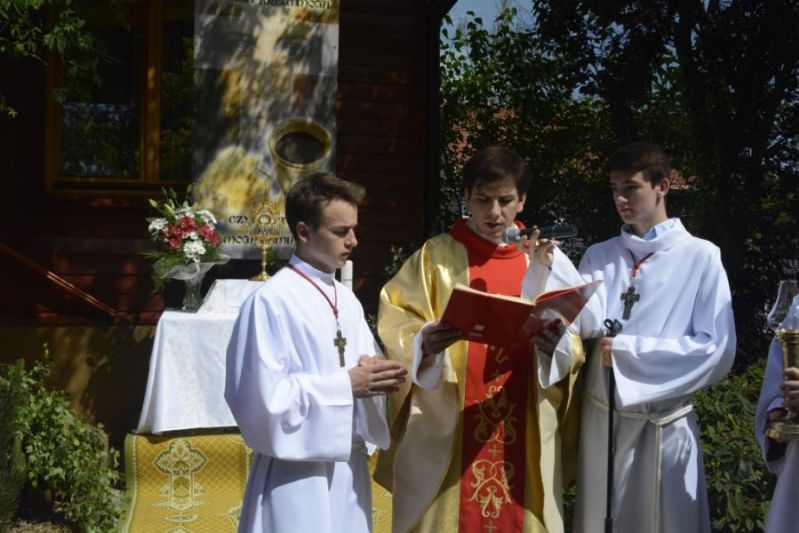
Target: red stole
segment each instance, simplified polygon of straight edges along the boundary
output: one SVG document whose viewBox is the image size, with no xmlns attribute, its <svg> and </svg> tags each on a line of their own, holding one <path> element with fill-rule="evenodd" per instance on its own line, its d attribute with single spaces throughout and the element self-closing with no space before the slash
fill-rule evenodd
<svg viewBox="0 0 799 533">
<path fill-rule="evenodd" d="M 522 531 L 524 514 L 527 398 L 531 372 L 531 358 L 528 344 L 524 342 L 501 348 L 470 342 L 468 348 L 463 412 L 459 533 L 497 533 L 507 531 Z M 519 296 L 527 264 L 524 254 L 514 246 L 500 247 L 483 239 L 466 227 L 465 221 L 459 221 L 451 230 L 450 235 L 467 248 L 470 286 L 487 292 Z"/>
</svg>

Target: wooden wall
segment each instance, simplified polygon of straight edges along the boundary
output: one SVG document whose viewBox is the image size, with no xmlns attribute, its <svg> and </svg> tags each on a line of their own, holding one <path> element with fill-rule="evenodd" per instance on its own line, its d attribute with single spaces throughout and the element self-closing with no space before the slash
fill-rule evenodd
<svg viewBox="0 0 799 533">
<path fill-rule="evenodd" d="M 0 324 L 70 325 L 155 324 L 165 305 L 178 305 L 183 289 L 173 283 L 164 294 L 151 295 L 150 262 L 140 254 L 149 247 L 144 218 L 149 213 L 142 198 L 53 198 L 43 193 L 45 148 L 45 71 L 37 63 L 0 63 L 0 91 L 19 112 L 17 118 L 0 117 L 0 243 L 36 262 L 118 311 L 115 319 L 77 298 L 0 250 Z M 339 88 L 337 100 L 338 144 L 337 171 L 341 177 L 363 183 L 369 194 L 360 216 L 359 247 L 355 255 L 355 288 L 368 312 L 374 312 L 391 244 L 420 243 L 425 232 L 425 161 L 430 157 L 426 130 L 428 83 L 428 4 L 422 0 L 342 0 L 340 29 Z M 235 262 L 228 267 L 211 271 L 219 277 L 245 277 L 258 271 L 254 262 Z"/>
<path fill-rule="evenodd" d="M 425 163 L 427 139 L 425 129 L 426 113 L 427 15 L 423 2 L 416 2 L 417 7 L 409 6 L 410 2 L 345 2 L 342 6 L 337 110 L 338 130 L 338 152 L 337 171 L 341 177 L 362 183 L 367 188 L 368 198 L 360 214 L 359 246 L 354 255 L 356 281 L 355 288 L 368 311 L 375 311 L 377 295 L 385 279 L 383 272 L 390 257 L 390 245 L 419 244 L 424 237 L 425 221 Z"/>
</svg>

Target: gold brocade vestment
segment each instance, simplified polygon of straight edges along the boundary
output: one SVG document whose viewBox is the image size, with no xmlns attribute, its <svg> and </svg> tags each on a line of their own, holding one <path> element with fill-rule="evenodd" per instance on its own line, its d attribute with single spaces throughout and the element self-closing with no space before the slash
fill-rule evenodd
<svg viewBox="0 0 799 533">
<path fill-rule="evenodd" d="M 445 351 L 441 381 L 429 390 L 407 382 L 400 392 L 389 395 L 389 417 L 393 442 L 390 450 L 381 454 L 374 477 L 393 492 L 393 531 L 457 532 L 461 513 L 461 494 L 466 366 L 469 342 L 457 342 Z M 519 420 L 527 422 L 515 430 L 524 432 L 525 450 L 524 473 L 523 532 L 559 532 L 563 530 L 561 497 L 563 480 L 573 474 L 577 442 L 579 401 L 575 402 L 572 394 L 583 352 L 581 346 L 576 346 L 575 357 L 569 379 L 546 389 L 537 390 L 535 354 L 530 353 L 532 370 L 525 397 L 516 397 L 511 400 L 527 410 Z M 470 283 L 469 251 L 476 247 L 489 250 L 481 268 L 490 268 L 493 260 L 490 249 L 496 246 L 481 239 L 460 220 L 449 233 L 432 238 L 406 262 L 396 276 L 381 291 L 378 330 L 389 358 L 400 360 L 410 369 L 413 358 L 415 336 L 424 324 L 440 317 L 454 285 Z M 521 288 L 522 272 L 517 278 Z"/>
</svg>

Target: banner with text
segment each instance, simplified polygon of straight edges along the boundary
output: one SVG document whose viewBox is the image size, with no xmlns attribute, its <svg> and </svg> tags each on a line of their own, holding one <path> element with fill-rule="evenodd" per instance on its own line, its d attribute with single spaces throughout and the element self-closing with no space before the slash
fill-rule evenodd
<svg viewBox="0 0 799 533">
<path fill-rule="evenodd" d="M 339 0 L 197 0 L 195 10 L 195 73 L 192 163 L 195 201 L 216 214 L 225 245 L 224 251 L 234 257 L 251 257 L 257 252 L 255 235 L 264 231 L 263 227 L 258 228 L 253 216 L 266 204 L 281 205 L 290 186 L 300 177 L 318 171 L 335 170 L 335 112 L 339 30 Z M 286 227 L 275 240 L 277 244 L 290 244 L 292 240 Z"/>
</svg>

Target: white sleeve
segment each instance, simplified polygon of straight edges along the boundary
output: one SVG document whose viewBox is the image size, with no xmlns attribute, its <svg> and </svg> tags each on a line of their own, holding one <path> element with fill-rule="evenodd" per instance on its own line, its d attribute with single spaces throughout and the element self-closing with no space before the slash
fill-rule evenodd
<svg viewBox="0 0 799 533">
<path fill-rule="evenodd" d="M 441 381 L 443 373 L 443 357 L 445 352 L 441 352 L 429 356 L 424 360 L 422 356 L 422 343 L 423 333 L 425 329 L 437 321 L 427 321 L 420 329 L 414 337 L 413 342 L 413 355 L 410 372 L 412 382 L 421 388 L 427 390 L 435 388 Z"/>
<path fill-rule="evenodd" d="M 553 261 L 551 268 L 532 261 L 529 264 L 522 282 L 521 296 L 532 301 L 541 293 L 549 290 L 577 285 L 584 283 L 583 279 L 570 260 L 558 247 L 554 248 Z"/>
<path fill-rule="evenodd" d="M 675 338 L 650 337 L 620 334 L 614 338 L 612 348 L 618 397 L 622 407 L 672 398 L 693 393 L 722 379 L 732 366 L 736 348 L 736 338 L 730 291 L 727 279 L 717 249 L 716 254 L 703 273 L 691 312 L 691 333 Z M 652 376 L 658 376 L 654 382 Z"/>
<path fill-rule="evenodd" d="M 343 369 L 327 376 L 308 373 L 289 373 L 288 369 L 301 367 L 300 355 L 295 351 L 290 329 L 280 310 L 255 293 L 243 304 L 227 350 L 225 398 L 248 445 L 259 453 L 286 460 L 344 461 L 349 458 L 352 444 L 353 398 L 349 374 Z"/>
<path fill-rule="evenodd" d="M 572 324 L 568 325 L 567 330 L 551 355 L 536 349 L 539 381 L 541 387 L 546 388 L 560 381 L 569 375 L 572 365 L 573 350 L 580 337 L 591 337 L 593 321 L 589 317 L 597 311 L 592 311 L 589 306 L 595 307 L 596 296 L 594 296 Z M 522 297 L 533 300 L 543 292 L 582 284 L 590 280 L 588 276 L 583 276 L 574 266 L 570 260 L 557 246 L 554 250 L 553 264 L 550 268 L 531 261 L 522 283 Z"/>
<path fill-rule="evenodd" d="M 561 338 L 552 354 L 545 353 L 536 347 L 536 357 L 538 368 L 539 383 L 542 388 L 547 388 L 557 383 L 568 376 L 571 370 L 575 343 L 580 343 L 581 341 L 574 333 L 573 328 L 570 327 Z"/>
</svg>

